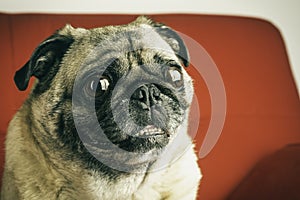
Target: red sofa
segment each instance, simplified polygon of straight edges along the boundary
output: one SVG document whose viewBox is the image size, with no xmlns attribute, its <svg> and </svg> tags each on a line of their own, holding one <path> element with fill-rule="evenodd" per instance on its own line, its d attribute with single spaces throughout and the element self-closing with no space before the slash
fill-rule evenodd
<svg viewBox="0 0 300 200">
<path fill-rule="evenodd" d="M 277 28 L 267 21 L 251 18 L 223 16 L 195 15 L 174 15 L 152 15 L 153 19 L 164 23 L 178 31 L 187 35 L 203 46 L 215 63 L 223 80 L 226 93 L 227 108 L 225 122 L 220 138 L 210 153 L 199 161 L 204 176 L 199 191 L 199 199 L 225 199 L 232 193 L 234 198 L 243 195 L 236 195 L 240 187 L 244 196 L 251 192 L 251 184 L 245 184 L 245 179 L 258 161 L 289 144 L 300 143 L 300 105 L 299 98 L 290 68 L 287 54 L 283 40 Z M 0 77 L 1 109 L 0 122 L 0 174 L 2 174 L 4 159 L 4 143 L 7 126 L 10 120 L 30 91 L 19 92 L 13 82 L 14 72 L 26 62 L 37 45 L 56 30 L 68 23 L 75 27 L 84 27 L 88 28 L 106 25 L 128 23 L 136 18 L 132 15 L 65 15 L 35 14 L 0 14 L 0 27 L 1 31 L 0 44 L 1 53 L 0 58 L 1 67 Z M 192 120 L 197 113 L 192 113 L 191 127 L 199 127 L 195 139 L 197 152 L 199 151 L 209 126 L 212 114 L 218 117 L 221 113 L 212 113 L 212 106 L 210 92 L 202 75 L 197 72 L 195 66 L 190 66 L 188 71 L 195 81 L 196 93 L 200 110 L 200 120 Z M 291 177 L 297 177 L 294 170 L 288 172 Z M 255 180 L 265 179 L 264 173 Z M 285 187 L 284 193 L 289 194 L 289 187 Z M 252 186 L 263 190 L 262 185 Z M 197 56 L 197 51 L 191 53 Z M 299 150 L 296 155 L 300 155 Z"/>
</svg>

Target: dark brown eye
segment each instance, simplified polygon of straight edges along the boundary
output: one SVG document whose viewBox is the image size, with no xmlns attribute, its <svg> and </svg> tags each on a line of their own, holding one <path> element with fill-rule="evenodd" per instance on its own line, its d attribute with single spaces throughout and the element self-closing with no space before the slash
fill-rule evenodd
<svg viewBox="0 0 300 200">
<path fill-rule="evenodd" d="M 181 71 L 177 68 L 175 67 L 171 67 L 168 69 L 167 78 L 170 82 L 172 82 L 173 85 L 178 88 L 179 86 L 180 88 L 183 84 L 183 79 Z"/>
<path fill-rule="evenodd" d="M 93 97 L 98 96 L 102 94 L 109 89 L 109 84 L 110 86 L 109 79 L 103 76 L 101 77 L 92 77 L 86 82 L 84 90 L 88 95 Z"/>
</svg>

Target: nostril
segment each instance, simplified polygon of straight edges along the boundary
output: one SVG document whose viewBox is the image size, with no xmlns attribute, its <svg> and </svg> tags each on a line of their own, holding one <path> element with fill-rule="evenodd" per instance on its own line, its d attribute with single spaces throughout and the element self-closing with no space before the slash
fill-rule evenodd
<svg viewBox="0 0 300 200">
<path fill-rule="evenodd" d="M 142 86 L 136 90 L 133 94 L 132 97 L 137 100 L 142 100 L 148 96 L 147 88 L 146 88 L 143 86 Z"/>
<path fill-rule="evenodd" d="M 148 93 L 146 89 L 146 88 L 143 87 L 139 89 L 138 92 L 138 98 L 142 100 L 142 99 L 147 98 L 148 94 L 146 93 Z"/>
<path fill-rule="evenodd" d="M 157 99 L 157 98 L 161 96 L 159 95 L 161 94 L 158 88 L 154 87 L 152 87 L 151 90 L 151 95 Z"/>
<path fill-rule="evenodd" d="M 142 90 L 138 90 L 136 95 L 134 96 L 138 99 L 142 99 L 143 98 L 145 94 L 144 95 Z"/>
</svg>

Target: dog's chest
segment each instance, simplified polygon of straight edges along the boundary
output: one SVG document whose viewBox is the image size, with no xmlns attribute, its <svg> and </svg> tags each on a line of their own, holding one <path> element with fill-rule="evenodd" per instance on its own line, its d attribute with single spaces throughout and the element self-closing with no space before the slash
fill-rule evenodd
<svg viewBox="0 0 300 200">
<path fill-rule="evenodd" d="M 84 192 L 79 195 L 81 200 L 83 198 L 86 199 L 94 199 L 109 200 L 113 199 L 124 200 L 148 200 L 146 199 L 157 200 L 162 199 L 163 195 L 161 192 L 162 186 L 162 173 L 152 173 L 147 175 L 139 174 L 135 174 L 131 176 L 127 177 L 123 177 L 116 180 L 104 180 L 96 179 L 96 177 L 90 177 L 89 183 L 83 188 Z"/>
</svg>

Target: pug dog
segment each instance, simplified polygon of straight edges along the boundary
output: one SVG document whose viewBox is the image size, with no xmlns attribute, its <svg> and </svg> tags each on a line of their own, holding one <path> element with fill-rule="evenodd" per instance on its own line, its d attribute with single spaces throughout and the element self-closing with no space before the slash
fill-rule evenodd
<svg viewBox="0 0 300 200">
<path fill-rule="evenodd" d="M 189 65 L 188 51 L 181 37 L 171 28 L 142 16 L 127 25 L 109 26 L 91 29 L 77 28 L 67 25 L 42 42 L 35 50 L 27 63 L 15 74 L 14 81 L 19 90 L 26 90 L 31 77 L 35 76 L 36 80 L 29 96 L 10 123 L 5 145 L 6 155 L 1 195 L 2 200 L 22 199 L 35 200 L 45 199 L 128 200 L 196 199 L 201 175 L 192 140 L 187 131 L 189 111 L 193 96 L 193 84 L 191 78 L 184 69 Z"/>
</svg>

